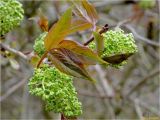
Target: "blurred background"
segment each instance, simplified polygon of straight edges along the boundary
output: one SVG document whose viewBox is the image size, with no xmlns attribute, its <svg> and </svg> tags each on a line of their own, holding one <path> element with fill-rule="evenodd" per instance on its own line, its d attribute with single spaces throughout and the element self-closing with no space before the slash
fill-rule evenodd
<svg viewBox="0 0 160 120">
<path fill-rule="evenodd" d="M 74 84 L 78 92 L 78 96 L 83 106 L 83 114 L 78 118 L 83 119 L 140 119 L 150 117 L 156 118 L 158 120 L 158 115 L 160 118 L 160 97 L 159 93 L 160 89 L 159 73 L 160 73 L 159 59 L 160 46 L 159 42 L 160 32 L 160 20 L 159 16 L 160 4 L 160 0 L 92 0 L 91 2 L 95 6 L 99 16 L 99 20 L 98 25 L 101 26 L 108 24 L 110 29 L 112 29 L 118 25 L 127 33 L 132 32 L 135 38 L 136 44 L 138 47 L 138 52 L 130 58 L 125 66 L 119 69 L 110 67 L 106 68 L 102 68 L 98 66 L 91 68 L 91 73 L 98 81 L 96 85 L 93 84 L 85 80 L 77 80 L 75 77 Z M 49 112 L 45 111 L 44 104 L 40 98 L 30 95 L 28 92 L 27 82 L 33 73 L 33 67 L 24 59 L 11 53 L 9 53 L 12 57 L 1 56 L 0 60 L 1 68 L 1 94 L 0 98 L 1 108 L 1 119 L 56 119 L 60 118 L 60 115 L 53 112 Z M 29 18 L 34 17 L 38 15 L 38 9 L 40 8 L 49 20 L 50 26 L 58 19 L 62 12 L 63 12 L 67 9 L 68 5 L 66 1 L 57 1 L 53 0 L 47 1 L 24 0 L 20 1 L 23 5 L 25 13 L 24 19 L 20 26 L 9 32 L 6 36 L 4 43 L 15 49 L 24 53 L 32 52 L 35 39 L 42 33 L 37 23 Z M 80 32 L 69 36 L 82 43 L 88 39 L 89 39 L 88 35 L 83 32 Z M 127 20 L 129 19 L 134 19 L 131 21 Z"/>
</svg>

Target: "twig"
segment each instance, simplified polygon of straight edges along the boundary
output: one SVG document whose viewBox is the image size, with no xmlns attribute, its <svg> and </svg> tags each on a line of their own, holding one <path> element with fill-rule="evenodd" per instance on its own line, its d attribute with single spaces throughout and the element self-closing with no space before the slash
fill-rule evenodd
<svg viewBox="0 0 160 120">
<path fill-rule="evenodd" d="M 29 94 L 27 84 L 25 84 L 23 88 L 23 92 L 22 101 L 21 114 L 21 119 L 28 119 L 28 110 L 29 98 Z"/>
<path fill-rule="evenodd" d="M 146 109 L 156 115 L 160 117 L 160 112 L 157 110 L 152 106 L 144 102 L 145 101 L 138 100 L 139 106 L 140 106 Z M 136 100 L 134 99 L 138 99 L 136 98 L 127 97 L 128 100 L 134 102 Z"/>
<path fill-rule="evenodd" d="M 19 51 L 14 49 L 9 46 L 6 45 L 2 43 L 0 43 L 0 47 L 5 49 L 12 53 L 16 54 L 17 55 L 26 60 L 28 60 L 28 57 L 26 55 Z"/>
<path fill-rule="evenodd" d="M 116 27 L 117 28 L 118 28 L 123 25 L 127 23 L 132 21 L 132 19 L 125 19 L 119 22 L 118 23 Z"/>
<path fill-rule="evenodd" d="M 107 24 L 98 32 L 101 34 L 107 31 L 109 27 L 108 28 L 108 24 Z M 85 44 L 84 42 L 84 46 L 86 46 L 95 39 L 94 38 L 93 36 L 92 38 L 90 38 Z"/>
<path fill-rule="evenodd" d="M 151 45 L 155 46 L 160 47 L 160 43 L 156 42 L 154 42 L 154 41 L 144 37 L 138 34 L 132 26 L 128 24 L 124 25 L 122 25 L 132 32 L 134 36 L 136 39 L 137 40 L 139 40 Z M 115 16 L 117 15 L 110 15 L 110 19 L 111 17 L 113 22 L 114 20 L 115 22 L 119 20 L 120 19 Z M 104 14 L 100 14 L 101 17 L 100 18 L 104 21 L 105 21 L 109 18 Z M 125 21 L 124 19 L 123 21 Z"/>
<path fill-rule="evenodd" d="M 156 115 L 160 117 L 160 112 L 157 110 L 152 106 L 148 104 L 143 101 L 144 102 L 140 101 L 139 100 L 139 105 L 140 105 L 149 111 Z"/>
<path fill-rule="evenodd" d="M 159 110 L 157 110 L 153 107 L 145 103 L 144 100 L 142 103 L 139 99 L 138 102 L 139 106 L 142 106 L 143 107 L 154 114 L 158 116 L 160 116 L 160 113 L 157 111 Z M 78 91 L 79 94 L 82 95 L 90 97 L 94 97 L 102 99 L 104 98 L 108 98 L 108 96 L 106 95 L 103 96 L 99 95 L 95 95 L 94 93 L 90 93 L 86 91 Z M 137 98 L 133 98 L 126 96 L 126 98 L 125 99 L 134 103 Z"/>
<path fill-rule="evenodd" d="M 100 66 L 96 65 L 95 68 L 98 74 L 99 73 L 100 73 L 99 78 L 101 79 L 99 79 L 104 90 L 104 91 L 108 97 L 113 97 L 114 96 L 114 92 L 113 88 L 109 85 L 108 80 L 107 82 L 105 75 L 106 77 L 105 73 Z"/>
<path fill-rule="evenodd" d="M 160 69 L 158 69 L 154 71 L 145 77 L 141 80 L 140 81 L 140 82 L 135 85 L 127 94 L 126 96 L 130 96 L 131 94 L 137 90 L 143 85 L 144 85 L 144 84 L 148 79 L 153 77 L 157 75 L 159 72 L 160 74 Z"/>
<path fill-rule="evenodd" d="M 113 89 L 112 86 L 111 86 L 106 78 L 106 74 L 105 73 L 100 66 L 96 65 L 95 68 L 95 69 L 99 74 L 98 78 L 99 77 L 98 81 L 100 82 L 100 85 L 102 89 L 98 88 L 97 87 L 100 87 L 96 85 L 96 88 L 102 91 L 98 91 L 100 92 L 98 93 L 105 98 L 105 97 L 103 96 L 105 92 L 105 95 L 109 98 L 113 98 L 115 94 Z M 108 109 L 110 117 L 112 118 L 110 119 L 115 119 L 115 114 L 113 106 L 111 102 L 112 99 L 104 99 L 104 102 Z"/>
<path fill-rule="evenodd" d="M 139 105 L 139 100 L 137 99 L 134 100 L 135 108 L 136 112 L 139 117 L 140 120 L 143 120 L 143 114 L 141 109 Z"/>
<path fill-rule="evenodd" d="M 158 42 L 154 42 L 151 40 L 147 38 L 143 37 L 137 33 L 133 27 L 131 25 L 127 24 L 123 26 L 125 27 L 131 31 L 136 39 L 146 42 L 148 44 L 153 45 L 159 47 L 160 47 L 160 44 Z"/>
<path fill-rule="evenodd" d="M 101 99 L 110 98 L 108 96 L 99 94 L 94 94 L 90 92 L 86 91 L 82 90 L 84 91 L 81 90 L 79 90 L 77 91 L 79 95 L 81 95 L 90 97 L 103 98 Z"/>
<path fill-rule="evenodd" d="M 5 94 L 0 97 L 0 102 L 1 102 L 11 95 L 13 93 L 19 88 L 26 82 L 26 79 L 27 81 L 29 77 L 27 77 L 25 78 L 19 82 L 15 85 L 10 88 Z"/>
</svg>

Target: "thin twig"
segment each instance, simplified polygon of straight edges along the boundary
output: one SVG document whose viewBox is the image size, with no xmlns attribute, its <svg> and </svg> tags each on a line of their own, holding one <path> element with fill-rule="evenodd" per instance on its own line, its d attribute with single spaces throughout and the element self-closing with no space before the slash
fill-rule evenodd
<svg viewBox="0 0 160 120">
<path fill-rule="evenodd" d="M 101 79 L 99 79 L 104 90 L 104 91 L 108 97 L 113 97 L 114 95 L 114 91 L 112 87 L 111 86 L 110 84 L 109 86 L 108 79 L 107 81 L 105 76 L 107 75 L 105 73 L 99 65 L 96 65 L 95 68 L 98 74 L 99 73 L 100 73 L 99 78 Z"/>
<path fill-rule="evenodd" d="M 143 114 L 139 104 L 139 100 L 137 99 L 134 100 L 135 108 L 136 112 L 140 120 L 143 120 Z"/>
<path fill-rule="evenodd" d="M 119 22 L 118 23 L 116 27 L 117 28 L 118 28 L 123 25 L 132 21 L 132 19 L 125 19 Z"/>
<path fill-rule="evenodd" d="M 105 98 L 110 98 L 108 96 L 99 94 L 94 94 L 90 92 L 82 90 L 79 90 L 77 91 L 79 95 L 91 97 L 100 98 L 104 99 Z"/>
<path fill-rule="evenodd" d="M 160 73 L 160 69 L 158 69 L 154 71 L 145 77 L 141 80 L 140 81 L 140 82 L 135 85 L 127 94 L 126 96 L 130 96 L 133 92 L 137 91 L 143 84 L 144 86 L 144 84 L 148 79 L 153 77 L 159 74 Z"/>
<path fill-rule="evenodd" d="M 158 116 L 160 116 L 160 113 L 157 111 L 159 110 L 157 110 L 153 107 L 149 105 L 143 101 L 143 102 L 139 100 L 138 102 L 139 106 L 142 106 L 143 107 L 154 114 Z M 94 97 L 102 99 L 108 99 L 108 96 L 106 95 L 100 96 L 102 95 L 96 95 L 93 93 L 85 91 L 78 91 L 79 95 L 87 96 L 90 97 Z M 137 98 L 133 98 L 126 96 L 127 97 L 123 100 L 127 100 L 130 101 L 134 103 Z"/>
<path fill-rule="evenodd" d="M 19 82 L 15 85 L 10 88 L 6 93 L 3 93 L 5 94 L 0 97 L 0 102 L 1 102 L 11 95 L 13 93 L 19 88 L 23 85 L 25 84 L 26 80 L 28 80 L 29 77 L 27 77 L 25 78 Z"/>
<path fill-rule="evenodd" d="M 26 60 L 28 60 L 28 57 L 26 55 L 19 51 L 10 47 L 11 46 L 6 45 L 2 43 L 0 43 L 0 47 L 5 49 L 12 53 L 16 54 L 17 55 Z"/>
<path fill-rule="evenodd" d="M 128 24 L 124 24 L 126 25 L 121 25 L 123 26 L 127 28 L 127 29 L 131 31 L 136 39 L 137 40 L 139 40 L 151 45 L 155 46 L 160 47 L 160 43 L 156 42 L 155 42 L 152 40 L 144 37 L 138 34 L 134 28 L 130 25 Z M 118 16 L 117 18 L 116 15 L 110 15 L 110 19 L 111 17 L 113 22 L 114 20 L 115 22 L 119 20 Z M 109 18 L 104 14 L 100 14 L 101 17 L 100 18 L 104 21 L 105 21 Z M 124 21 L 126 20 L 121 20 Z"/>
<path fill-rule="evenodd" d="M 108 28 L 108 24 L 107 24 L 98 32 L 101 34 L 107 31 L 109 27 Z M 86 46 L 95 39 L 94 38 L 93 36 L 92 38 L 90 38 L 85 44 L 84 42 L 84 46 Z"/>
<path fill-rule="evenodd" d="M 153 45 L 159 47 L 160 47 L 160 43 L 156 42 L 153 42 L 153 40 L 151 40 L 142 36 L 138 34 L 132 26 L 128 24 L 124 25 L 124 26 L 131 31 L 136 39 L 139 40 L 146 42 L 148 44 Z"/>
<path fill-rule="evenodd" d="M 99 91 L 99 94 L 105 98 L 103 95 L 104 94 L 109 98 L 113 98 L 115 95 L 114 91 L 112 87 L 109 83 L 107 79 L 106 78 L 106 74 L 98 64 L 97 66 L 96 64 L 95 69 L 97 72 L 98 73 L 100 73 L 98 77 L 99 79 L 98 80 L 100 83 L 101 89 L 102 87 L 103 92 Z M 104 99 L 104 102 L 108 109 L 110 117 L 112 118 L 110 119 L 115 119 L 115 114 L 113 106 L 111 102 L 112 99 Z"/>
<path fill-rule="evenodd" d="M 152 113 L 160 117 L 160 112 L 152 106 L 148 104 L 143 101 L 142 101 L 139 99 L 138 101 L 139 105 Z M 134 102 L 136 100 L 134 99 L 138 99 L 139 98 L 135 98 L 127 97 L 128 100 Z"/>
</svg>

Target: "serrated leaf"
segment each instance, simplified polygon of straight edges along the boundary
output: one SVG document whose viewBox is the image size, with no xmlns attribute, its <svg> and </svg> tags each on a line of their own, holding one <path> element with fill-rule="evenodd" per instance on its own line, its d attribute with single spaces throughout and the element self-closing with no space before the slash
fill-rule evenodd
<svg viewBox="0 0 160 120">
<path fill-rule="evenodd" d="M 64 38 L 68 33 L 65 31 L 69 29 L 71 25 L 72 10 L 70 7 L 61 17 L 58 22 L 54 25 L 52 27 L 48 33 L 45 38 L 44 43 L 46 50 L 50 50 L 52 48 L 56 47 L 60 41 L 62 41 Z"/>
<path fill-rule="evenodd" d="M 101 64 L 109 64 L 103 60 L 95 53 L 90 49 L 88 47 L 80 45 L 80 44 L 70 40 L 64 40 L 62 41 L 58 44 L 59 49 L 60 48 L 64 48 L 69 50 L 76 54 L 84 56 L 89 58 L 95 61 L 100 63 Z"/>
<path fill-rule="evenodd" d="M 67 74 L 70 75 L 81 78 L 84 78 L 93 82 L 94 82 L 96 81 L 92 79 L 89 74 L 85 68 L 83 64 L 77 56 L 71 51 L 64 48 L 56 48 L 58 49 L 53 49 L 48 52 L 48 56 L 49 58 L 55 66 L 57 68 L 62 72 Z"/>
</svg>

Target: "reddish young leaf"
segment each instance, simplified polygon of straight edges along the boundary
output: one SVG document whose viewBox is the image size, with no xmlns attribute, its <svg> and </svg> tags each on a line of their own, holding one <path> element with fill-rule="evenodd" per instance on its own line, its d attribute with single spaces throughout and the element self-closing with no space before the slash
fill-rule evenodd
<svg viewBox="0 0 160 120">
<path fill-rule="evenodd" d="M 96 81 L 92 79 L 89 74 L 86 70 L 83 64 L 77 56 L 71 51 L 64 48 L 56 48 L 58 49 L 53 49 L 48 52 L 48 56 L 49 58 L 55 66 L 57 68 L 62 72 L 67 74 L 70 75 L 81 78 L 84 78 L 93 82 L 94 82 Z"/>
<path fill-rule="evenodd" d="M 87 29 L 92 28 L 92 24 L 85 20 L 81 19 L 75 19 L 77 20 L 73 20 L 71 24 L 71 26 L 69 30 L 67 30 L 68 34 L 70 34 L 78 31 L 82 31 Z"/>
<path fill-rule="evenodd" d="M 91 20 L 91 23 L 92 21 L 95 25 L 98 19 L 98 15 L 96 11 L 96 10 L 92 4 L 91 4 L 86 0 L 82 0 L 82 5 L 83 7 L 86 11 Z"/>
<path fill-rule="evenodd" d="M 64 48 L 69 50 L 76 54 L 84 56 L 89 58 L 90 59 L 100 63 L 101 64 L 109 64 L 103 60 L 95 53 L 93 51 L 87 47 L 81 45 L 73 41 L 69 40 L 64 40 L 62 41 L 58 44 L 58 48 Z"/>
<path fill-rule="evenodd" d="M 92 4 L 90 4 L 87 0 L 83 0 L 81 1 L 71 1 L 72 3 L 75 7 L 74 11 L 73 11 L 75 15 L 82 19 L 86 20 L 92 24 L 94 27 L 95 25 L 96 24 L 98 19 L 98 15 L 96 11 L 96 10 Z"/>
<path fill-rule="evenodd" d="M 39 13 L 39 18 L 38 23 L 40 27 L 43 31 L 48 31 L 48 19 L 40 10 L 39 12 L 38 15 Z"/>
<path fill-rule="evenodd" d="M 71 8 L 67 10 L 61 17 L 58 22 L 54 25 L 53 26 L 50 30 L 45 38 L 44 43 L 46 50 L 49 50 L 57 46 L 59 42 L 63 40 L 64 38 L 68 33 L 66 31 L 70 28 L 71 24 L 72 10 Z"/>
</svg>

